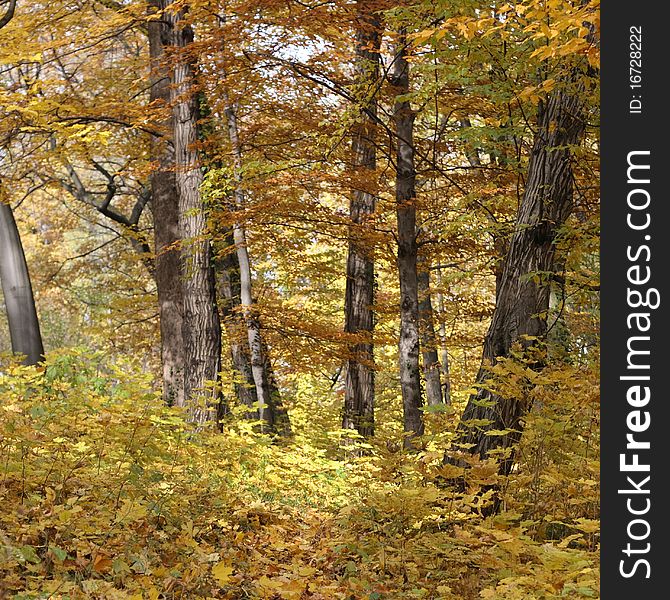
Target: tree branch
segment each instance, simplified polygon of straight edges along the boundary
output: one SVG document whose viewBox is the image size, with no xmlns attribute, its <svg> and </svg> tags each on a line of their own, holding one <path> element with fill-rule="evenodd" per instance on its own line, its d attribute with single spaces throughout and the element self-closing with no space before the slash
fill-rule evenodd
<svg viewBox="0 0 670 600">
<path fill-rule="evenodd" d="M 4 15 L 0 19 L 0 30 L 9 23 L 13 17 L 15 12 L 16 4 L 16 0 L 9 0 L 9 5 Z"/>
<path fill-rule="evenodd" d="M 110 205 L 118 190 L 115 181 L 115 175 L 111 173 L 97 161 L 93 161 L 93 167 L 107 179 L 107 190 L 104 201 L 100 204 L 95 201 L 94 194 L 85 188 L 78 173 L 67 159 L 62 158 L 71 182 L 59 180 L 61 186 L 78 200 L 94 208 L 103 215 L 129 231 L 128 239 L 135 251 L 139 253 L 152 278 L 155 274 L 155 265 L 151 253 L 151 249 L 145 237 L 140 231 L 138 226 L 141 215 L 151 196 L 150 190 L 143 186 L 129 218 L 111 208 Z"/>
</svg>

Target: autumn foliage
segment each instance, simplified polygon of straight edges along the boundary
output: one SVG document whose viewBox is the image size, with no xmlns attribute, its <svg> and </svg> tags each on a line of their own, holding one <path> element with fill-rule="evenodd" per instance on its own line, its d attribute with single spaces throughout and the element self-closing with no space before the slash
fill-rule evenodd
<svg viewBox="0 0 670 600">
<path fill-rule="evenodd" d="M 468 472 L 468 490 L 460 494 L 439 485 L 453 467 L 441 465 L 440 443 L 413 457 L 376 443 L 372 455 L 351 461 L 338 460 L 336 447 L 301 437 L 287 446 L 255 433 L 247 423 L 231 424 L 224 436 L 213 430 L 194 435 L 179 409 L 168 410 L 131 363 L 110 364 L 102 355 L 76 349 L 51 355 L 43 372 L 23 367 L 9 367 L 0 381 L 2 400 L 2 570 L 3 594 L 18 598 L 287 598 L 589 598 L 598 596 L 598 481 L 597 414 L 594 374 L 566 366 L 533 381 L 544 409 L 532 418 L 518 469 L 505 484 L 505 510 L 498 516 L 483 520 L 478 490 L 497 479 L 495 464 L 477 462 Z M 455 420 L 447 414 L 440 425 L 448 430 Z M 516 366 L 511 378 L 529 376 Z"/>
<path fill-rule="evenodd" d="M 0 27 L 0 200 L 12 210 L 30 275 L 46 356 L 22 365 L 0 308 L 0 400 L 0 599 L 59 599 L 514 600 L 599 598 L 599 175 L 598 102 L 599 2 L 558 0 L 484 3 L 474 0 L 429 2 L 248 0 L 210 1 L 74 0 L 70 2 L 20 2 Z"/>
</svg>

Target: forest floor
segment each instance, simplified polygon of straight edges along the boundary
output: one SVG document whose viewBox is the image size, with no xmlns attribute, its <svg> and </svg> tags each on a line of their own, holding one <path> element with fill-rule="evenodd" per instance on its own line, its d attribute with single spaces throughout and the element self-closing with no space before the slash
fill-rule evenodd
<svg viewBox="0 0 670 600">
<path fill-rule="evenodd" d="M 364 458 L 343 457 L 336 439 L 330 448 L 319 447 L 302 434 L 281 442 L 253 432 L 250 423 L 232 422 L 223 431 L 192 432 L 177 409 L 167 409 L 141 378 L 119 371 L 100 375 L 98 367 L 80 357 L 64 354 L 43 370 L 16 367 L 0 376 L 0 598 L 105 599 L 213 598 L 246 599 L 489 599 L 598 598 L 598 521 L 587 516 L 597 505 L 597 457 L 580 466 L 580 475 L 548 465 L 538 481 L 537 474 L 519 472 L 506 481 L 504 511 L 493 517 L 481 517 L 481 487 L 496 481 L 495 464 L 478 462 L 469 470 L 467 491 L 458 493 L 438 484 L 454 467 L 442 466 L 442 450 L 433 448 L 410 456 L 375 441 Z"/>
</svg>

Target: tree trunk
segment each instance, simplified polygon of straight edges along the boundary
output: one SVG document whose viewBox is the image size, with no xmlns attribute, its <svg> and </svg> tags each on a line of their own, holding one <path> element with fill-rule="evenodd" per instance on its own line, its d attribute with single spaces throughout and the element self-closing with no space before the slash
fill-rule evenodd
<svg viewBox="0 0 670 600">
<path fill-rule="evenodd" d="M 416 193 L 415 188 L 416 172 L 414 160 L 413 135 L 415 115 L 408 100 L 395 100 L 394 107 L 394 117 L 397 140 L 396 192 L 397 234 L 398 255 L 397 260 L 400 288 L 400 313 L 399 368 L 403 407 L 405 439 L 405 448 L 413 448 L 412 438 L 423 434 L 422 404 L 419 356 L 419 323 L 418 272 L 417 268 L 418 252 L 416 221 Z M 406 37 L 403 32 L 399 37 L 391 80 L 396 96 L 406 96 L 409 92 L 409 66 L 405 55 Z"/>
<path fill-rule="evenodd" d="M 256 393 L 259 419 L 266 422 L 270 431 L 273 427 L 272 388 L 266 367 L 269 363 L 264 355 L 265 346 L 262 339 L 260 322 L 253 302 L 251 265 L 247 247 L 246 232 L 243 226 L 236 223 L 232 227 L 233 240 L 235 244 L 240 286 L 240 301 L 242 315 L 246 326 L 251 362 L 251 369 Z M 242 156 L 235 107 L 228 103 L 225 112 L 233 155 L 236 185 L 233 193 L 237 210 L 242 209 L 246 203 L 241 185 Z"/>
<path fill-rule="evenodd" d="M 268 408 L 270 415 L 271 430 L 275 433 L 282 436 L 288 436 L 292 434 L 289 415 L 283 404 L 282 400 L 269 356 L 269 353 L 264 339 L 261 340 L 262 345 L 263 355 L 265 359 L 265 372 L 267 375 L 267 392 L 269 400 L 269 406 Z"/>
<path fill-rule="evenodd" d="M 555 270 L 555 241 L 558 230 L 563 226 L 572 209 L 573 183 L 570 147 L 580 142 L 584 129 L 578 97 L 557 89 L 538 107 L 537 126 L 529 166 L 526 186 L 519 209 L 516 224 L 503 265 L 492 322 L 485 339 L 482 366 L 477 377 L 478 393 L 470 398 L 459 425 L 459 442 L 473 445 L 468 451 L 485 459 L 494 450 L 507 450 L 500 468 L 501 474 L 508 475 L 513 463 L 513 451 L 521 436 L 524 416 L 530 408 L 530 402 L 523 394 L 512 398 L 499 396 L 482 387 L 490 380 L 490 368 L 498 357 L 508 357 L 515 342 L 528 350 L 545 337 L 547 326 L 546 317 L 549 306 L 550 279 L 547 275 Z M 490 430 L 510 430 L 506 435 L 486 435 Z M 488 424 L 468 424 L 473 421 L 487 420 Z M 534 366 L 541 369 L 543 361 L 539 358 Z"/>
<path fill-rule="evenodd" d="M 235 385 L 236 396 L 242 405 L 250 408 L 245 417 L 251 419 L 259 419 L 258 409 L 253 407 L 258 401 L 255 384 L 252 371 L 246 326 L 240 313 L 241 295 L 239 264 L 232 234 L 232 229 L 225 232 L 225 248 L 219 249 L 216 267 L 219 295 L 219 303 L 231 353 L 232 366 L 236 376 Z"/>
<path fill-rule="evenodd" d="M 365 175 L 372 175 L 376 169 L 376 129 L 375 118 L 377 111 L 376 93 L 370 97 L 362 99 L 359 120 L 353 132 L 352 149 L 352 173 L 360 178 L 361 183 L 352 192 L 350 203 L 350 219 L 348 253 L 346 270 L 345 311 L 345 332 L 356 337 L 356 341 L 349 345 L 345 384 L 345 398 L 342 428 L 355 430 L 365 438 L 374 435 L 374 358 L 373 337 L 374 319 L 373 314 L 374 292 L 374 250 L 366 241 L 364 233 L 368 222 L 374 214 L 376 202 L 374 193 L 368 191 L 369 185 L 365 180 Z M 357 24 L 354 68 L 359 83 L 373 89 L 379 79 L 379 51 L 381 40 L 381 24 L 377 16 L 371 13 L 364 0 L 358 0 L 357 5 Z"/>
<path fill-rule="evenodd" d="M 193 31 L 182 22 L 184 15 L 181 11 L 176 13 L 170 12 L 166 15 L 172 27 L 172 43 L 176 51 L 174 66 L 172 92 L 176 182 L 179 199 L 179 226 L 182 240 L 183 326 L 185 378 L 184 387 L 185 401 L 191 420 L 199 424 L 215 417 L 219 409 L 219 395 L 217 390 L 205 392 L 206 382 L 217 382 L 220 370 L 221 334 L 217 307 L 211 248 L 206 227 L 207 219 L 200 192 L 200 187 L 203 180 L 199 154 L 196 148 L 198 115 L 196 96 L 194 88 L 194 70 L 191 58 L 187 55 L 188 47 L 193 42 Z M 199 396 L 203 396 L 205 402 L 200 401 Z"/>
<path fill-rule="evenodd" d="M 175 177 L 175 155 L 170 133 L 173 127 L 172 118 L 167 118 L 159 125 L 165 133 L 163 139 L 151 136 L 151 159 L 157 166 L 151 177 L 151 205 L 154 223 L 155 249 L 155 277 L 158 297 L 161 343 L 161 359 L 163 378 L 163 397 L 168 405 L 184 406 L 184 344 L 182 330 L 182 320 L 183 300 L 179 244 L 179 202 Z M 165 59 L 165 47 L 170 45 L 170 29 L 164 20 L 150 20 L 148 26 L 151 66 L 151 80 L 150 101 L 165 107 L 170 106 L 170 85 L 169 72 Z M 160 11 L 160 0 L 151 0 L 151 11 Z"/>
<path fill-rule="evenodd" d="M 44 359 L 44 351 L 29 273 L 18 229 L 11 208 L 0 195 L 0 277 L 4 298 L 12 348 L 15 354 L 25 355 L 23 365 L 36 365 Z"/>
<path fill-rule="evenodd" d="M 438 358 L 437 339 L 435 332 L 433 311 L 430 287 L 430 276 L 429 265 L 425 257 L 419 256 L 418 261 L 420 266 L 418 274 L 419 311 L 420 321 L 421 345 L 424 376 L 426 388 L 426 397 L 428 405 L 437 405 L 443 403 L 442 388 L 440 378 L 440 363 Z"/>
<path fill-rule="evenodd" d="M 236 394 L 241 404 L 250 408 L 245 417 L 256 420 L 260 419 L 259 408 L 252 408 L 258 401 L 255 381 L 253 375 L 248 336 L 247 327 L 242 311 L 241 298 L 240 265 L 234 243 L 233 233 L 231 229 L 225 234 L 226 246 L 219 253 L 220 258 L 217 267 L 221 306 L 226 330 L 231 350 L 232 365 L 237 377 L 235 384 Z M 288 414 L 282 405 L 279 390 L 274 377 L 266 345 L 262 339 L 262 353 L 264 360 L 264 370 L 266 374 L 263 379 L 268 405 L 265 410 L 264 419 L 269 430 L 280 435 L 289 435 L 291 431 Z"/>
<path fill-rule="evenodd" d="M 445 311 L 444 297 L 442 292 L 438 291 L 436 295 L 438 304 L 438 308 L 440 316 L 439 332 L 440 338 L 441 354 L 440 369 L 442 377 L 442 396 L 446 404 L 451 404 L 451 392 L 450 369 L 446 332 L 446 327 L 444 319 Z M 438 266 L 436 269 L 437 285 L 441 287 L 442 283 L 441 270 Z"/>
</svg>

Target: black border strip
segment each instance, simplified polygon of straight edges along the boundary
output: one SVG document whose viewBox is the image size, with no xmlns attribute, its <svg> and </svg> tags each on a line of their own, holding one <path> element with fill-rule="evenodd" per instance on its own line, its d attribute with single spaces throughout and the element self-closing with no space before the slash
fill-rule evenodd
<svg viewBox="0 0 670 600">
<path fill-rule="evenodd" d="M 667 208 L 670 199 L 664 179 L 670 177 L 670 164 L 667 160 L 669 102 L 665 92 L 669 78 L 670 52 L 665 44 L 670 40 L 669 2 L 641 2 L 631 3 L 611 1 L 601 8 L 601 215 L 602 227 L 601 250 L 601 359 L 602 494 L 601 575 L 602 599 L 670 598 L 666 552 L 670 519 L 665 481 L 670 467 L 664 458 L 670 446 L 669 392 L 668 329 L 662 317 L 670 297 L 667 284 L 670 259 L 670 233 L 665 231 Z"/>
</svg>

